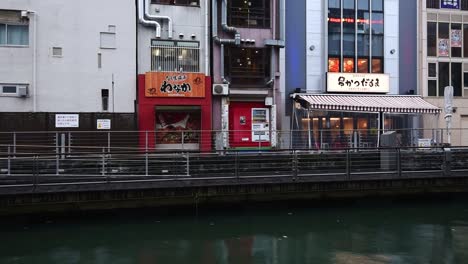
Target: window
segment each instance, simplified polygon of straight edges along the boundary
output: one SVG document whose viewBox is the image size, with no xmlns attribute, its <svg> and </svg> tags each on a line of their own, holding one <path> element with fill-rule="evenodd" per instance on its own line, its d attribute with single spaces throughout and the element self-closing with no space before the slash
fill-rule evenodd
<svg viewBox="0 0 468 264">
<path fill-rule="evenodd" d="M 269 49 L 253 48 L 244 48 L 230 47 L 226 53 L 225 60 L 226 76 L 230 77 L 231 84 L 239 86 L 250 85 L 248 86 L 266 87 L 267 80 L 270 76 L 270 68 Z"/>
<path fill-rule="evenodd" d="M 179 41 L 174 41 L 152 40 L 151 47 L 151 57 L 152 55 L 151 69 L 152 71 L 175 72 L 200 72 L 199 61 L 199 42 Z"/>
<path fill-rule="evenodd" d="M 383 73 L 384 45 L 384 23 L 383 0 L 328 0 L 328 72 L 336 72 Z"/>
<path fill-rule="evenodd" d="M 3 85 L 2 88 L 2 94 L 16 94 L 17 92 L 17 86 L 15 86 Z"/>
<path fill-rule="evenodd" d="M 431 8 L 438 9 L 439 8 L 439 4 L 440 0 L 427 0 L 426 2 L 426 6 L 427 8 Z"/>
<path fill-rule="evenodd" d="M 4 24 L 0 24 L 0 45 L 8 45 L 27 46 L 29 43 L 29 26 L 25 25 L 16 25 Z"/>
<path fill-rule="evenodd" d="M 428 56 L 437 56 L 437 23 L 435 22 L 428 22 L 427 25 L 427 52 Z"/>
<path fill-rule="evenodd" d="M 429 63 L 428 66 L 428 77 L 437 77 L 436 63 Z"/>
<path fill-rule="evenodd" d="M 52 47 L 52 56 L 57 57 L 62 57 L 63 53 L 63 49 L 60 47 Z"/>
<path fill-rule="evenodd" d="M 28 85 L 26 84 L 0 84 L 0 96 L 17 97 L 27 97 L 28 93 Z"/>
<path fill-rule="evenodd" d="M 248 28 L 270 28 L 270 0 L 232 0 L 228 2 L 229 6 L 228 15 L 229 23 L 234 26 Z"/>
<path fill-rule="evenodd" d="M 29 19 L 26 17 L 22 17 L 20 11 L 6 10 L 0 10 L 0 45 L 15 46 L 25 46 L 29 45 Z"/>
<path fill-rule="evenodd" d="M 109 89 L 101 89 L 102 108 L 103 111 L 108 111 L 109 109 Z"/>
<path fill-rule="evenodd" d="M 454 57 L 462 57 L 462 35 L 461 28 L 462 28 L 461 24 L 456 24 L 452 23 L 451 26 L 450 36 L 451 56 Z"/>
<path fill-rule="evenodd" d="M 194 6 L 198 6 L 200 5 L 199 0 L 152 0 L 151 3 L 154 4 L 158 4 L 173 5 L 177 5 Z"/>
</svg>

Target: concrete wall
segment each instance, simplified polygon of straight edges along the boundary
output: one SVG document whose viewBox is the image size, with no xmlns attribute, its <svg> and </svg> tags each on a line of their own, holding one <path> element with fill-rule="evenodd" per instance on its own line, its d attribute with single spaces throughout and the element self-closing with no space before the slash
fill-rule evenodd
<svg viewBox="0 0 468 264">
<path fill-rule="evenodd" d="M 29 47 L 22 48 L 10 47 L 0 47 L 0 61 L 8 61 L 0 65 L 0 83 L 29 83 L 30 94 L 29 98 L 0 97 L 0 111 L 17 112 L 27 112 L 36 110 L 37 112 L 102 112 L 101 89 L 110 89 L 109 112 L 133 112 L 136 88 L 135 61 L 135 2 L 131 0 L 122 1 L 102 0 L 97 1 L 89 0 L 72 1 L 54 0 L 1 0 L 0 9 L 15 10 L 34 10 L 36 14 L 30 16 L 30 38 Z M 116 49 L 100 49 L 100 33 L 109 31 L 109 25 L 114 25 L 116 29 Z M 33 48 L 37 49 L 37 86 L 33 84 Z M 51 51 L 53 47 L 61 47 L 63 51 L 63 57 L 52 57 Z M 98 68 L 98 53 L 102 53 L 102 68 Z M 33 40 L 35 20 L 37 31 L 37 43 Z M 112 82 L 114 78 L 114 94 L 112 94 Z M 36 109 L 32 107 L 36 99 Z"/>
</svg>

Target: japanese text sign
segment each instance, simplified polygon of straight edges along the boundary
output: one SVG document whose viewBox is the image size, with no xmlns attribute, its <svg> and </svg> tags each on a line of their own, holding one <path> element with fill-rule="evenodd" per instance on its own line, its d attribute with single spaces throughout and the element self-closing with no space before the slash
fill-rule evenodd
<svg viewBox="0 0 468 264">
<path fill-rule="evenodd" d="M 443 9 L 460 9 L 460 5 L 459 0 L 440 0 L 440 8 Z"/>
<path fill-rule="evenodd" d="M 205 97 L 205 75 L 197 73 L 162 72 L 146 72 L 145 87 L 145 97 L 200 97 Z"/>
<path fill-rule="evenodd" d="M 79 115 L 77 114 L 56 114 L 55 117 L 55 127 L 58 128 L 78 128 L 79 126 Z"/>
<path fill-rule="evenodd" d="M 328 72 L 327 75 L 327 92 L 337 92 L 360 93 L 389 93 L 389 78 L 388 74 L 378 74 L 344 73 L 332 73 Z"/>
</svg>

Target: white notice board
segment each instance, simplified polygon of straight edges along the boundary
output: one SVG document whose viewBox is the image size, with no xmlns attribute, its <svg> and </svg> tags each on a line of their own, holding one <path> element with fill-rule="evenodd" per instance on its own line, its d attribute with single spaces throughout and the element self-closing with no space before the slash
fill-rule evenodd
<svg viewBox="0 0 468 264">
<path fill-rule="evenodd" d="M 97 129 L 100 130 L 107 130 L 111 129 L 111 120 L 109 119 L 97 119 Z"/>
<path fill-rule="evenodd" d="M 79 126 L 79 114 L 56 114 L 55 117 L 55 127 L 58 128 L 78 128 Z"/>
</svg>

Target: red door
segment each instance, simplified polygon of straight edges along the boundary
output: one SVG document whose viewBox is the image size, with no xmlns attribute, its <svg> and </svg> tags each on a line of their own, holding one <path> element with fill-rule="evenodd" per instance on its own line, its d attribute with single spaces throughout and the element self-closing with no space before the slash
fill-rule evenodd
<svg viewBox="0 0 468 264">
<path fill-rule="evenodd" d="M 252 108 L 266 108 L 265 104 L 261 102 L 230 102 L 229 109 L 229 126 L 230 134 L 229 139 L 231 147 L 258 147 L 260 143 L 252 141 Z M 262 142 L 260 146 L 270 146 L 270 142 Z"/>
</svg>

